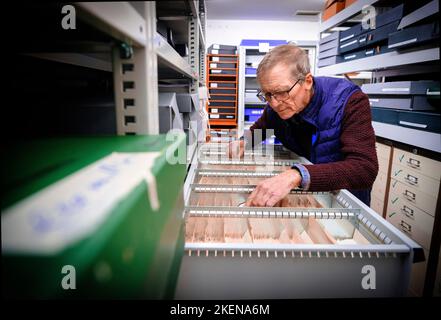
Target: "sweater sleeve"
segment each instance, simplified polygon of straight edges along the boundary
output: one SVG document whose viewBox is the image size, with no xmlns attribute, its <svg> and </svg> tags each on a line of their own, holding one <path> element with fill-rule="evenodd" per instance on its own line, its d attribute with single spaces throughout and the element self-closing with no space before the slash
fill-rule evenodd
<svg viewBox="0 0 441 320">
<path fill-rule="evenodd" d="M 342 189 L 352 189 L 356 190 L 365 189 L 372 187 L 378 172 L 378 163 L 375 145 L 375 135 L 371 121 L 371 112 L 368 98 L 362 91 L 357 91 L 349 98 L 344 111 L 341 128 L 340 142 L 343 159 L 336 162 L 311 165 L 305 165 L 310 175 L 310 180 L 309 191 L 326 191 Z"/>
</svg>

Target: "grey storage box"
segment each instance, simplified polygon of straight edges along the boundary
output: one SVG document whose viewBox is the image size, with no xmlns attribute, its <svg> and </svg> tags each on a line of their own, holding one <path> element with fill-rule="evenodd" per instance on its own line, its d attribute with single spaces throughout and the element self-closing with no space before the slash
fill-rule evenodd
<svg viewBox="0 0 441 320">
<path fill-rule="evenodd" d="M 439 0 L 434 0 L 430 2 L 412 12 L 405 16 L 401 19 L 400 24 L 398 28 L 401 29 L 412 25 L 432 16 L 439 13 Z"/>
<path fill-rule="evenodd" d="M 323 38 L 319 40 L 319 44 L 320 46 L 326 43 L 337 40 L 338 41 L 339 41 L 340 35 L 340 31 L 336 31 L 338 32 L 334 32 Z"/>
<path fill-rule="evenodd" d="M 210 63 L 209 66 L 211 68 L 236 68 L 236 63 L 224 63 L 212 62 L 214 63 Z"/>
<path fill-rule="evenodd" d="M 212 107 L 217 106 L 234 107 L 236 106 L 236 102 L 235 101 L 233 102 L 211 101 L 210 102 L 209 106 Z"/>
<path fill-rule="evenodd" d="M 337 45 L 336 47 L 330 48 L 330 49 L 319 52 L 318 57 L 319 59 L 323 59 L 331 56 L 335 56 L 339 54 L 339 48 Z"/>
<path fill-rule="evenodd" d="M 232 101 L 236 101 L 236 96 L 234 95 L 222 95 L 212 94 L 211 96 L 211 100 L 215 100 Z"/>
<path fill-rule="evenodd" d="M 235 88 L 235 83 L 230 83 L 222 82 L 216 83 L 218 82 L 210 82 L 209 87 L 212 88 Z"/>
<path fill-rule="evenodd" d="M 210 74 L 221 74 L 226 75 L 224 74 L 232 75 L 236 75 L 236 70 L 232 70 L 216 69 L 210 69 Z"/>
<path fill-rule="evenodd" d="M 441 133 L 441 115 L 437 113 L 406 111 L 392 109 L 372 107 L 372 120 L 378 122 L 386 123 L 429 132 Z"/>
<path fill-rule="evenodd" d="M 164 92 L 159 94 L 158 98 L 159 112 L 159 129 L 160 133 L 166 133 L 172 129 L 183 129 L 183 125 L 182 120 L 177 104 L 176 97 L 176 93 L 172 92 Z"/>
<path fill-rule="evenodd" d="M 436 107 L 429 103 L 427 97 L 423 96 L 397 96 L 375 95 L 369 95 L 369 100 L 372 107 L 388 108 L 413 111 L 411 110 L 420 111 L 435 111 Z"/>
<path fill-rule="evenodd" d="M 346 30 L 340 32 L 340 36 L 339 41 L 341 43 L 346 41 L 357 37 L 364 32 L 366 31 L 368 31 L 363 29 L 361 23 L 360 23 Z"/>
<path fill-rule="evenodd" d="M 386 25 L 392 22 L 400 20 L 403 16 L 404 12 L 404 4 L 401 4 L 381 14 L 379 14 L 376 18 L 376 28 Z"/>
<path fill-rule="evenodd" d="M 318 67 L 322 67 L 339 63 L 343 62 L 343 58 L 340 56 L 332 56 L 327 58 L 318 60 Z"/>
<path fill-rule="evenodd" d="M 237 46 L 229 45 L 217 44 L 213 44 L 207 49 L 214 49 L 231 50 L 237 50 Z"/>
<path fill-rule="evenodd" d="M 369 30 L 362 35 L 344 42 L 340 43 L 339 49 L 341 53 L 352 51 L 361 48 L 378 43 L 382 41 L 386 41 L 391 33 L 396 32 L 399 22 L 400 21 L 396 21 L 391 23 L 377 28 L 373 30 Z"/>
<path fill-rule="evenodd" d="M 209 61 L 212 62 L 217 62 L 221 61 L 230 62 L 237 62 L 237 57 L 220 56 L 211 56 L 210 58 L 209 56 Z"/>
<path fill-rule="evenodd" d="M 197 93 L 193 94 L 187 93 L 177 93 L 176 96 L 177 104 L 180 112 L 191 112 L 195 109 L 198 109 L 199 99 L 199 97 Z"/>
<path fill-rule="evenodd" d="M 412 27 L 396 32 L 389 34 L 388 47 L 391 48 L 404 48 L 408 47 L 422 44 L 439 38 L 439 20 L 431 23 L 418 26 Z"/>
<path fill-rule="evenodd" d="M 375 94 L 398 95 L 396 94 L 405 95 L 425 95 L 429 92 L 434 90 L 434 88 L 438 88 L 439 92 L 440 83 L 437 81 L 429 81 L 423 80 L 421 81 L 401 81 L 391 82 L 377 83 L 363 84 L 361 87 L 362 91 L 367 94 Z"/>
<path fill-rule="evenodd" d="M 214 89 L 210 88 L 209 91 L 210 94 L 234 94 L 236 93 L 235 89 Z"/>
</svg>

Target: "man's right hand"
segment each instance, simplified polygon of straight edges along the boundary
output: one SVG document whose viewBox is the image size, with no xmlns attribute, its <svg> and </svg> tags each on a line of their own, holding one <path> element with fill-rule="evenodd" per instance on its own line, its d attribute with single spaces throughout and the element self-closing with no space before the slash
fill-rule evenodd
<svg viewBox="0 0 441 320">
<path fill-rule="evenodd" d="M 229 143 L 227 151 L 227 156 L 230 158 L 242 158 L 244 155 L 245 145 L 245 141 L 243 140 L 237 140 Z"/>
</svg>

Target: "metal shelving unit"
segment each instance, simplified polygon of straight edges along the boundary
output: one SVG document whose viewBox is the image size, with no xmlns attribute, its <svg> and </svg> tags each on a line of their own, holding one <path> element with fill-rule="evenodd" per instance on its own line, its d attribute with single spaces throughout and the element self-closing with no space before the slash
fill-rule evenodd
<svg viewBox="0 0 441 320">
<path fill-rule="evenodd" d="M 205 62 L 205 2 L 192 0 L 178 3 L 170 2 L 165 3 L 147 2 L 131 3 L 127 2 L 115 3 L 76 3 L 80 9 L 80 17 L 100 30 L 129 46 L 132 53 L 122 59 L 118 48 L 113 51 L 113 66 L 109 69 L 109 62 L 100 62 L 99 68 L 114 71 L 114 81 L 118 134 L 159 134 L 158 105 L 158 81 L 162 79 L 176 79 L 181 86 L 177 86 L 177 92 L 182 92 L 182 83 L 188 83 L 186 91 L 190 93 L 197 93 L 200 81 L 204 81 L 203 73 Z M 156 22 L 158 9 L 161 13 L 161 19 L 177 33 L 179 40 L 188 43 L 189 57 L 182 57 L 156 30 Z M 188 151 L 188 159 L 192 158 L 196 148 L 192 146 Z M 76 58 L 84 64 L 90 64 L 89 60 Z M 61 59 L 64 57 L 49 57 L 53 59 Z M 128 118 L 135 121 L 127 122 Z"/>
<path fill-rule="evenodd" d="M 410 66 L 413 68 L 419 64 L 423 65 L 439 61 L 440 57 L 439 47 L 424 48 L 413 50 L 395 51 L 351 61 L 336 64 L 320 68 L 317 68 L 317 75 L 322 76 L 336 76 L 356 72 L 370 71 L 382 73 L 387 72 L 388 68 L 392 69 L 404 66 Z M 433 133 L 401 127 L 393 125 L 373 122 L 377 135 L 386 138 L 433 151 L 440 152 L 441 135 Z M 360 13 L 363 7 L 367 5 L 382 4 L 382 1 L 368 0 L 360 0 L 343 10 L 328 20 L 322 23 L 319 29 L 321 33 L 329 32 L 332 28 L 342 25 L 349 19 Z M 402 73 L 406 72 L 404 68 Z"/>
</svg>

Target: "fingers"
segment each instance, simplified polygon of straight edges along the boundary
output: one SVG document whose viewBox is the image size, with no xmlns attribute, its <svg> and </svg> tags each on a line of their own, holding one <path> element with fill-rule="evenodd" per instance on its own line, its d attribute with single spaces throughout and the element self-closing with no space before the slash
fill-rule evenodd
<svg viewBox="0 0 441 320">
<path fill-rule="evenodd" d="M 277 193 L 272 184 L 270 178 L 259 183 L 247 199 L 246 206 L 257 206 L 261 207 L 268 206 L 273 206 L 278 200 Z M 273 199 L 271 201 L 272 205 L 269 205 L 268 200 Z M 274 202 L 274 198 L 277 200 Z"/>
<path fill-rule="evenodd" d="M 240 145 L 237 141 L 233 141 L 229 143 L 227 150 L 227 154 L 229 158 L 237 158 L 240 153 Z"/>
</svg>

